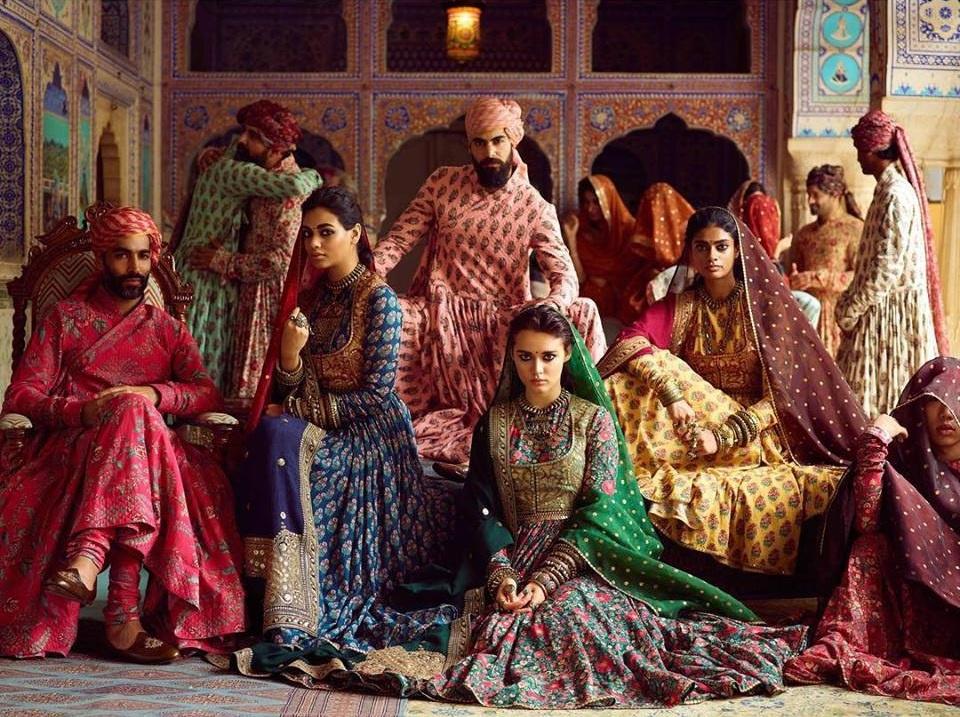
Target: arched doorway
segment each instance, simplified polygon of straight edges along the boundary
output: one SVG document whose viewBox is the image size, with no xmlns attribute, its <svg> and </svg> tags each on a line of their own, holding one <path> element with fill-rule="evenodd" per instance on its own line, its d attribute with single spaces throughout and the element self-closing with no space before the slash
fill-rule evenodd
<svg viewBox="0 0 960 717">
<path fill-rule="evenodd" d="M 725 206 L 729 198 L 741 183 L 749 177 L 749 166 L 742 152 L 731 139 L 702 129 L 692 129 L 679 117 L 671 113 L 660 118 L 652 128 L 634 130 L 609 142 L 591 164 L 591 173 L 608 175 L 616 185 L 628 207 L 635 211 L 640 195 L 650 185 L 659 181 L 667 182 L 676 189 L 695 207 L 714 205 Z"/>
<path fill-rule="evenodd" d="M 4 138 L 0 144 L 0 259 L 18 261 L 25 251 L 24 223 L 25 197 L 25 147 L 23 122 L 24 100 L 20 63 L 13 43 L 4 33 L 0 32 L 0 138 Z"/>
<path fill-rule="evenodd" d="M 422 184 L 433 171 L 440 167 L 468 164 L 472 162 L 465 138 L 465 115 L 461 115 L 445 128 L 432 129 L 403 143 L 387 162 L 384 185 L 385 193 L 385 211 L 379 234 L 383 236 L 414 197 Z M 547 201 L 552 201 L 553 193 L 552 169 L 549 159 L 534 139 L 525 136 L 516 148 L 528 167 L 530 182 Z M 423 244 L 419 244 L 400 261 L 390 274 L 390 283 L 398 292 L 405 292 L 411 282 L 423 250 Z"/>
<path fill-rule="evenodd" d="M 119 205 L 123 204 L 121 185 L 121 164 L 119 147 L 109 122 L 102 132 L 98 147 L 96 162 L 96 199 Z"/>
</svg>

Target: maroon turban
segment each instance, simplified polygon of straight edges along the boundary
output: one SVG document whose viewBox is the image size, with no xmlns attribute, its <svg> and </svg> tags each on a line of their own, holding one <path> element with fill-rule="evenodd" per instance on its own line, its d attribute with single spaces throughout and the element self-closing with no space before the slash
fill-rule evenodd
<svg viewBox="0 0 960 717">
<path fill-rule="evenodd" d="M 281 105 L 269 100 L 259 100 L 240 109 L 237 114 L 236 119 L 239 124 L 253 127 L 260 131 L 269 142 L 287 147 L 294 145 L 301 139 L 302 134 L 297 121 L 292 113 Z"/>
</svg>

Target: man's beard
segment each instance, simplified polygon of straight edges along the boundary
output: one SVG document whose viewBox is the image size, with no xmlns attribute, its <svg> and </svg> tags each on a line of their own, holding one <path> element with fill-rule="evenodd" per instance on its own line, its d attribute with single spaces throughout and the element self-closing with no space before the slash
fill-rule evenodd
<svg viewBox="0 0 960 717">
<path fill-rule="evenodd" d="M 104 285 L 110 293 L 119 298 L 125 300 L 139 299 L 143 297 L 148 283 L 149 273 L 143 275 L 131 273 L 118 276 L 106 271 L 103 281 Z M 124 282 L 131 279 L 137 279 L 139 284 L 133 285 L 125 285 Z"/>
<path fill-rule="evenodd" d="M 496 189 L 503 187 L 509 180 L 514 170 L 513 157 L 513 149 L 505 162 L 489 159 L 482 164 L 473 159 L 473 164 L 481 185 L 487 188 Z"/>
</svg>

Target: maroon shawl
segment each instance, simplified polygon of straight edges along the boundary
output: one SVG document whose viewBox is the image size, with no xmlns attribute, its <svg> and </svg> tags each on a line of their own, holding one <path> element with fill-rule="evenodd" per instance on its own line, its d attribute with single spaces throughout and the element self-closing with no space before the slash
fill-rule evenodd
<svg viewBox="0 0 960 717">
<path fill-rule="evenodd" d="M 866 425 L 862 408 L 811 324 L 803 314 L 770 258 L 746 225 L 738 219 L 739 235 L 735 237 L 740 254 L 738 271 L 742 272 L 755 345 L 762 359 L 765 386 L 776 407 L 782 436 L 793 457 L 803 464 L 845 464 L 853 459 L 855 441 Z M 635 323 L 625 329 L 600 363 L 601 374 L 606 377 L 632 357 L 650 350 L 642 341 L 628 341 L 641 336 L 658 348 L 670 349 L 677 293 L 688 288 L 690 241 L 685 246 L 668 296 L 647 309 Z"/>
<path fill-rule="evenodd" d="M 910 437 L 891 446 L 883 486 L 883 511 L 886 533 L 893 539 L 905 578 L 925 585 L 950 605 L 960 608 L 960 473 L 952 466 L 936 457 L 927 432 L 923 408 L 928 399 L 939 400 L 951 410 L 955 418 L 960 417 L 960 358 L 937 357 L 924 364 L 909 382 L 893 415 L 909 432 Z"/>
</svg>

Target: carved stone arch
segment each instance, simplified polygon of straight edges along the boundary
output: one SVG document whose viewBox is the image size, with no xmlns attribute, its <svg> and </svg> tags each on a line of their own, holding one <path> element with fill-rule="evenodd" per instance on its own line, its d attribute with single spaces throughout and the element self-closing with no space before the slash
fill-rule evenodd
<svg viewBox="0 0 960 717">
<path fill-rule="evenodd" d="M 23 79 L 20 62 L 13 41 L 0 30 L 0 260 L 18 260 L 23 256 L 25 248 L 25 180 L 26 162 L 24 128 L 24 102 Z"/>
<path fill-rule="evenodd" d="M 650 185 L 659 181 L 667 182 L 676 189 L 695 207 L 711 205 L 725 206 L 729 198 L 741 183 L 750 176 L 747 158 L 733 140 L 705 129 L 692 128 L 676 114 L 667 113 L 651 127 L 632 130 L 608 142 L 592 162 L 591 173 L 607 175 L 613 180 L 628 207 L 634 210 L 641 194 Z"/>
<path fill-rule="evenodd" d="M 383 236 L 414 197 L 425 180 L 438 167 L 468 164 L 472 162 L 465 138 L 465 115 L 461 115 L 445 127 L 436 127 L 408 139 L 397 148 L 387 162 L 384 177 L 384 216 L 380 224 L 380 235 Z M 549 158 L 537 142 L 529 136 L 525 136 L 518 146 L 517 151 L 527 165 L 531 183 L 547 201 L 553 201 L 554 186 L 553 171 Z M 391 285 L 401 292 L 406 290 L 419 261 L 423 246 L 421 243 L 403 258 L 391 274 Z"/>
</svg>

